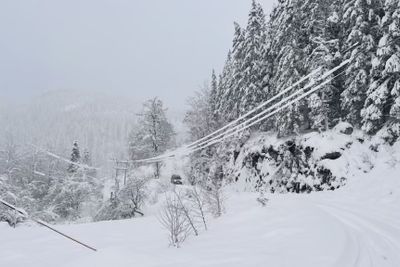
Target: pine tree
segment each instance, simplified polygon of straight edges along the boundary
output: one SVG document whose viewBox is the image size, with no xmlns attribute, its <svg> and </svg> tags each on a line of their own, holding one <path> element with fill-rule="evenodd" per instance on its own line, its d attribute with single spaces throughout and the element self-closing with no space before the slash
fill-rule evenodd
<svg viewBox="0 0 400 267">
<path fill-rule="evenodd" d="M 361 114 L 362 115 L 363 129 L 367 132 L 371 134 L 375 133 L 387 123 L 389 118 L 392 114 L 396 115 L 396 107 L 394 99 L 397 94 L 396 90 L 400 72 L 400 51 L 397 38 L 400 36 L 399 15 L 399 2 L 394 0 L 386 0 L 384 6 L 384 15 L 381 21 L 383 35 L 379 41 L 376 56 L 373 60 L 372 74 L 373 80 L 367 94 L 368 95 Z M 394 135 L 397 126 L 394 123 Z"/>
<path fill-rule="evenodd" d="M 321 68 L 321 74 L 334 67 L 335 54 L 338 50 L 338 38 L 337 25 L 339 21 L 338 15 L 331 7 L 331 3 L 325 0 L 321 1 L 309 0 L 304 3 L 303 9 L 310 9 L 309 17 L 305 22 L 305 34 L 309 39 L 307 46 L 305 50 L 311 52 L 306 62 L 306 67 L 310 73 L 318 68 Z M 311 129 L 323 130 L 327 130 L 333 119 L 329 111 L 333 109 L 334 99 L 337 90 L 332 81 L 322 87 L 320 91 L 312 95 L 308 102 L 310 125 Z M 335 75 L 332 74 L 328 79 Z"/>
<path fill-rule="evenodd" d="M 212 72 L 211 78 L 211 82 L 210 86 L 211 90 L 209 94 L 209 99 L 211 112 L 212 114 L 213 128 L 216 129 L 220 126 L 220 119 L 221 115 L 219 114 L 218 105 L 218 98 L 220 95 L 217 77 L 214 69 Z"/>
<path fill-rule="evenodd" d="M 72 152 L 71 155 L 70 160 L 72 163 L 70 163 L 67 169 L 68 173 L 72 174 L 77 172 L 78 168 L 79 167 L 75 164 L 74 163 L 79 163 L 81 158 L 79 148 L 78 143 L 76 140 L 73 144 Z"/>
<path fill-rule="evenodd" d="M 278 5 L 274 10 L 272 14 L 269 29 L 269 34 L 273 39 L 271 42 L 270 50 L 273 54 L 273 73 L 272 84 L 274 89 L 273 94 L 277 94 L 281 90 L 288 87 L 299 80 L 306 72 L 304 64 L 305 60 L 304 49 L 307 43 L 304 39 L 303 28 L 301 24 L 304 20 L 303 16 L 306 14 L 299 12 L 304 1 L 295 1 L 281 0 Z M 283 136 L 298 133 L 305 124 L 306 117 L 304 113 L 299 113 L 306 111 L 305 107 L 306 103 L 301 101 L 278 113 L 274 118 L 275 128 L 279 136 Z M 293 92 L 290 92 L 285 95 L 287 96 Z"/>
<path fill-rule="evenodd" d="M 266 39 L 266 29 L 265 16 L 261 5 L 257 3 L 253 0 L 251 9 L 249 15 L 243 45 L 243 60 L 241 68 L 243 71 L 243 78 L 239 89 L 240 99 L 239 113 L 243 114 L 252 109 L 265 99 L 264 83 L 265 71 Z"/>
<path fill-rule="evenodd" d="M 367 96 L 367 89 L 370 84 L 370 76 L 372 65 L 372 59 L 376 49 L 376 41 L 379 37 L 379 19 L 380 5 L 379 1 L 361 0 L 356 1 L 350 1 L 345 4 L 343 18 L 345 27 L 348 31 L 344 46 L 348 49 L 355 44 L 359 45 L 355 48 L 349 50 L 344 57 L 353 59 L 346 71 L 346 76 L 345 89 L 341 95 L 341 106 L 343 110 L 343 117 L 349 122 L 357 127 L 361 127 L 361 112 Z"/>
<path fill-rule="evenodd" d="M 222 123 L 222 120 L 228 121 L 233 119 L 230 109 L 233 105 L 231 101 L 231 97 L 233 97 L 233 68 L 232 53 L 229 51 L 221 74 L 220 74 L 218 86 L 218 92 L 216 108 Z"/>
<path fill-rule="evenodd" d="M 244 85 L 243 60 L 244 62 L 244 50 L 245 30 L 241 28 L 239 24 L 235 23 L 235 31 L 233 43 L 232 58 L 232 80 L 230 84 L 229 92 L 226 94 L 227 100 L 223 109 L 227 112 L 226 114 L 229 121 L 239 117 L 240 113 L 240 93 Z"/>
<path fill-rule="evenodd" d="M 386 16 L 388 16 L 388 22 L 387 20 L 389 40 L 390 44 L 388 44 L 391 48 L 392 54 L 388 60 L 386 61 L 384 73 L 383 74 L 391 77 L 390 85 L 391 91 L 390 91 L 393 103 L 390 109 L 390 133 L 392 137 L 392 142 L 400 137 L 400 46 L 398 45 L 400 42 L 400 2 L 396 1 L 387 1 L 385 9 L 386 9 Z"/>
</svg>

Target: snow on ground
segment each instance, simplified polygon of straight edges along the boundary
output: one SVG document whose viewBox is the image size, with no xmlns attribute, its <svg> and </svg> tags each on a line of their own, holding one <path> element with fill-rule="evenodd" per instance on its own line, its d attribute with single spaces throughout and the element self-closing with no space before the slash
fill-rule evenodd
<svg viewBox="0 0 400 267">
<path fill-rule="evenodd" d="M 168 246 L 167 234 L 157 219 L 157 204 L 147 210 L 145 217 L 128 220 L 82 224 L 58 225 L 57 228 L 97 248 L 99 252 L 92 252 L 44 228 L 34 225 L 24 225 L 13 229 L 4 223 L 0 223 L 0 266 L 64 267 L 155 266 L 230 266 L 303 266 L 308 267 L 319 266 L 361 266 L 396 267 L 400 265 L 400 142 L 391 147 L 381 145 L 378 153 L 371 153 L 369 141 L 364 143 L 356 142 L 348 149 L 342 151 L 343 155 L 340 159 L 326 163 L 334 172 L 346 174 L 348 178 L 346 185 L 338 190 L 299 195 L 295 194 L 276 194 L 267 196 L 270 200 L 266 207 L 261 207 L 256 200 L 258 193 L 244 193 L 240 184 L 226 189 L 226 214 L 219 218 L 209 222 L 209 231 L 201 233 L 199 237 L 190 237 L 179 250 Z M 311 133 L 304 140 L 304 144 L 312 144 L 318 148 L 315 152 L 320 156 L 346 146 L 354 137 L 332 133 L 325 134 L 321 137 Z M 168 164 L 168 173 L 178 173 L 182 171 L 178 165 Z M 153 185 L 154 194 L 150 198 L 152 203 L 156 202 L 159 186 Z M 259 145 L 262 136 L 254 141 Z"/>
<path fill-rule="evenodd" d="M 57 226 L 58 228 L 98 248 L 99 252 L 92 252 L 38 226 L 24 226 L 13 229 L 4 224 L 0 224 L 0 266 L 11 266 L 15 267 L 30 266 L 50 267 L 57 266 L 95 267 L 110 266 L 257 266 L 341 266 L 380 266 L 400 266 L 400 166 L 387 163 L 386 159 L 382 159 L 382 163 L 368 174 L 351 179 L 346 186 L 336 191 L 315 193 L 307 195 L 286 194 L 282 195 L 269 195 L 270 201 L 266 207 L 261 207 L 256 201 L 257 193 L 237 193 L 231 190 L 227 193 L 227 213 L 222 217 L 211 222 L 210 230 L 202 233 L 199 237 L 192 237 L 179 249 L 168 247 L 166 232 L 161 227 L 155 214 L 131 220 Z"/>
</svg>

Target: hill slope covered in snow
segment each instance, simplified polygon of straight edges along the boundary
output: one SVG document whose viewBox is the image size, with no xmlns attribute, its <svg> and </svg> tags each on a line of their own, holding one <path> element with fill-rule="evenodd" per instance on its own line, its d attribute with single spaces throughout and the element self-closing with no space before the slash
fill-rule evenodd
<svg viewBox="0 0 400 267">
<path fill-rule="evenodd" d="M 209 231 L 204 231 L 197 237 L 191 236 L 180 249 L 168 248 L 167 233 L 158 221 L 160 204 L 151 205 L 146 208 L 146 216 L 129 220 L 57 226 L 58 228 L 96 247 L 99 252 L 92 252 L 36 225 L 22 225 L 13 230 L 4 223 L 0 224 L 1 249 L 0 266 L 55 266 L 120 266 L 243 266 L 367 266 L 394 267 L 400 264 L 400 193 L 400 165 L 399 142 L 393 146 L 380 145 L 377 152 L 370 152 L 370 146 L 377 140 L 367 140 L 362 144 L 355 146 L 352 151 L 345 152 L 342 160 L 336 161 L 336 170 L 347 174 L 346 185 L 332 191 L 323 191 L 310 194 L 265 194 L 269 201 L 264 208 L 256 200 L 258 193 L 243 192 L 243 183 L 234 183 L 224 190 L 226 215 L 209 221 Z M 327 134 L 327 140 L 318 136 L 308 136 L 315 145 L 325 142 L 325 147 L 340 146 L 339 134 L 332 131 Z M 359 167 L 367 162 L 372 164 L 368 171 Z"/>
</svg>

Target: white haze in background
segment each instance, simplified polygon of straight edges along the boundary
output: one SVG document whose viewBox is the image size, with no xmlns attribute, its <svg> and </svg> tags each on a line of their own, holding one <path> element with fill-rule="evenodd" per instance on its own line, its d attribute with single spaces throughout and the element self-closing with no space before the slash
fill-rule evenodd
<svg viewBox="0 0 400 267">
<path fill-rule="evenodd" d="M 69 157 L 73 142 L 77 140 L 81 149 L 89 149 L 95 166 L 112 166 L 111 158 L 127 158 L 128 134 L 135 125 L 136 114 L 140 111 L 142 101 L 156 96 L 163 100 L 168 110 L 167 114 L 177 133 L 177 143 L 181 144 L 185 138 L 185 128 L 182 123 L 186 100 L 210 78 L 212 68 L 221 69 L 233 37 L 233 20 L 245 25 L 251 0 L 192 1 L 180 0 L 130 1 L 124 0 L 108 1 L 96 0 L 76 1 L 43 1 L 0 1 L 0 144 L 17 144 L 22 151 L 32 144 L 46 148 L 65 157 Z M 263 0 L 267 14 L 272 8 L 274 1 Z"/>
<path fill-rule="evenodd" d="M 180 0 L 130 1 L 126 0 L 106 1 L 102 0 L 70 1 L 54 1 L 50 0 L 34 1 L 0 1 L 0 99 L 7 103 L 11 99 L 27 100 L 42 93 L 55 90 L 100 91 L 122 98 L 130 97 L 136 103 L 157 95 L 170 107 L 183 105 L 188 97 L 210 77 L 212 68 L 221 69 L 233 35 L 233 20 L 245 25 L 251 0 L 194 1 Z M 269 13 L 275 1 L 262 0 L 265 11 Z"/>
</svg>

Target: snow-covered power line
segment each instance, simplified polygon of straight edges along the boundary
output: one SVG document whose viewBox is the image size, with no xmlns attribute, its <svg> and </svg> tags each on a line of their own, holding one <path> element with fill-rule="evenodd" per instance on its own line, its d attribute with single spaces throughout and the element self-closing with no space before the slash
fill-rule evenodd
<svg viewBox="0 0 400 267">
<path fill-rule="evenodd" d="M 225 131 L 203 142 L 198 143 L 197 145 L 192 148 L 195 148 L 200 147 L 206 144 L 223 136 L 228 133 L 235 131 L 235 130 L 260 117 L 287 101 L 291 98 L 295 96 L 304 92 L 316 84 L 312 82 L 310 83 L 304 87 L 297 90 L 289 96 L 283 99 L 275 104 L 271 106 L 259 113 L 251 117 L 247 120 L 231 128 L 227 129 L 227 131 Z M 324 80 L 338 70 L 349 63 L 350 61 L 351 60 L 346 60 L 336 67 L 328 71 L 322 75 L 320 79 L 317 80 L 322 81 Z"/>
<path fill-rule="evenodd" d="M 1 199 L 0 198 L 0 203 L 9 208 L 15 211 L 19 214 L 25 218 L 29 219 L 39 224 L 40 225 L 45 227 L 60 235 L 77 243 L 93 251 L 97 251 L 98 250 L 94 248 L 70 236 L 58 230 L 46 223 L 40 220 L 30 217 L 28 213 L 25 210 L 18 208 L 11 204 Z"/>
<path fill-rule="evenodd" d="M 219 129 L 189 144 L 182 147 L 181 149 L 185 150 L 185 148 L 189 150 L 193 148 L 203 144 L 210 138 L 214 138 L 214 134 L 215 135 L 219 133 L 225 134 L 223 131 L 234 125 L 253 114 L 258 111 L 285 94 L 294 88 L 320 72 L 322 68 L 318 68 L 313 71 L 306 76 L 302 77 L 300 80 L 286 88 L 276 95 L 264 102 L 259 105 L 238 118 Z M 173 157 L 176 155 L 175 151 L 171 151 L 173 152 L 168 152 L 162 155 L 146 159 L 137 160 L 133 160 L 133 162 L 140 163 L 161 159 Z"/>
<path fill-rule="evenodd" d="M 76 166 L 84 169 L 95 170 L 100 168 L 89 166 L 90 165 L 74 162 L 72 161 L 60 156 L 46 150 L 35 145 L 32 145 L 33 147 L 54 158 L 61 160 L 65 162 Z"/>
<path fill-rule="evenodd" d="M 238 118 L 212 133 L 208 134 L 208 135 L 197 140 L 186 146 L 189 148 L 195 146 L 213 136 L 236 124 L 245 118 L 253 114 L 264 107 L 280 97 L 302 83 L 315 75 L 322 70 L 319 68 L 302 78 L 298 81 L 285 89 L 273 97 L 264 102 L 259 105 Z"/>
<path fill-rule="evenodd" d="M 302 83 L 307 80 L 318 74 L 321 70 L 320 67 L 303 77 L 298 81 L 290 86 L 282 90 L 281 92 L 252 109 L 243 115 L 236 119 L 219 129 L 189 144 L 185 146 L 189 148 L 195 146 L 196 146 L 217 134 L 234 125 L 263 108 L 280 97 L 289 92 L 294 88 Z M 322 80 L 326 78 L 335 71 L 328 71 L 321 76 L 318 80 Z M 349 63 L 348 60 L 341 63 L 338 67 L 332 68 L 336 70 Z M 361 44 L 357 42 L 351 46 L 345 51 L 350 50 L 360 45 Z"/>
<path fill-rule="evenodd" d="M 241 127 L 249 122 L 271 110 L 271 107 L 254 116 L 244 121 L 240 124 L 230 129 L 229 128 L 237 123 L 243 119 L 256 112 L 270 103 L 274 100 L 286 93 L 299 84 L 300 84 L 320 71 L 320 67 L 318 69 L 307 75 L 291 86 L 281 92 L 272 98 L 261 104 L 235 120 L 229 123 L 223 127 L 208 135 L 195 141 L 192 143 L 183 147 L 183 149 L 187 152 L 182 154 L 189 154 L 193 152 L 193 148 L 196 151 L 204 148 L 209 146 L 208 143 L 215 144 L 214 140 L 218 140 L 218 138 L 225 136 L 229 132 L 231 132 Z M 164 160 L 170 158 L 176 157 L 176 150 L 154 157 L 146 159 L 138 160 L 133 161 L 135 162 L 150 163 Z M 317 80 L 321 81 L 342 67 L 346 65 L 352 61 L 360 51 L 357 51 L 351 58 L 344 61 L 339 65 L 326 73 L 320 78 Z M 357 42 L 344 51 L 346 52 L 355 48 L 361 44 Z M 309 86 L 306 88 L 301 88 L 289 97 L 292 97 L 304 90 L 309 88 Z M 388 46 L 388 44 L 385 45 L 377 48 Z M 290 98 L 286 98 L 285 101 L 286 101 Z M 256 123 L 251 123 L 252 126 Z M 396 41 L 395 38 L 392 42 Z M 263 119 L 256 121 L 259 122 Z M 277 112 L 275 110 L 274 114 Z M 214 135 L 219 134 L 216 136 Z"/>
<path fill-rule="evenodd" d="M 333 77 L 330 78 L 318 85 L 312 89 L 306 92 L 294 99 L 273 111 L 252 122 L 233 132 L 229 134 L 225 135 L 218 139 L 210 142 L 200 147 L 195 148 L 188 151 L 186 155 L 190 154 L 208 147 L 212 145 L 216 144 L 243 131 L 256 124 L 274 115 L 278 112 L 291 105 L 319 90 L 324 86 L 336 78 L 344 73 L 345 73 L 345 69 L 338 74 Z M 145 162 L 147 163 L 153 163 L 166 160 L 168 158 L 161 158 L 159 159 L 149 160 Z M 169 156 L 172 157 L 174 156 Z"/>
<path fill-rule="evenodd" d="M 320 84 L 314 88 L 308 91 L 296 98 L 282 106 L 272 112 L 267 114 L 247 125 L 239 129 L 234 132 L 224 136 L 221 138 L 217 140 L 215 140 L 195 149 L 191 150 L 190 153 L 197 152 L 195 151 L 201 150 L 208 147 L 212 145 L 220 142 L 238 133 L 243 131 L 252 126 L 276 114 L 276 113 L 306 97 L 319 90 L 324 86 L 336 78 L 344 73 L 345 73 L 345 71 L 341 71 L 340 73 L 329 79 Z"/>
<path fill-rule="evenodd" d="M 261 113 L 250 118 L 235 127 L 230 130 L 228 130 L 206 142 L 205 142 L 200 146 L 198 145 L 192 148 L 187 149 L 185 146 L 181 153 L 176 153 L 177 151 L 173 151 L 166 154 L 160 156 L 147 159 L 139 160 L 134 162 L 152 163 L 166 160 L 166 159 L 175 157 L 176 154 L 187 155 L 197 151 L 208 147 L 212 145 L 220 142 L 266 119 L 274 115 L 278 112 L 298 101 L 321 89 L 325 85 L 344 73 L 344 71 L 342 71 L 337 75 L 326 80 L 325 79 L 332 74 L 345 66 L 352 61 L 349 59 L 344 61 L 339 65 L 323 74 L 319 80 L 324 82 L 305 92 L 305 90 L 310 88 L 309 84 L 305 87 L 298 90 L 280 101 Z M 299 96 L 293 100 L 285 104 L 284 104 L 286 102 L 294 97 L 300 93 L 304 93 Z M 273 111 L 270 110 L 274 108 L 278 108 Z M 284 106 L 279 107 L 282 103 Z M 236 130 L 232 132 L 232 129 Z M 229 132 L 231 134 L 225 134 Z M 268 113 L 268 111 L 272 111 Z M 253 120 L 257 118 L 257 120 Z"/>
</svg>

